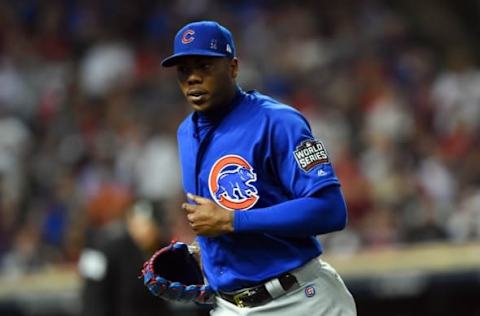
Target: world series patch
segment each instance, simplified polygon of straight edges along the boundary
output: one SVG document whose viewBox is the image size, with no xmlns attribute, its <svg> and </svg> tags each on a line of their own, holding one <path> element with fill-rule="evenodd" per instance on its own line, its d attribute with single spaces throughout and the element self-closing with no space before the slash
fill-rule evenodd
<svg viewBox="0 0 480 316">
<path fill-rule="evenodd" d="M 298 146 L 295 148 L 294 155 L 298 165 L 306 172 L 310 171 L 314 167 L 319 164 L 330 162 L 325 148 L 322 142 L 318 140 L 305 140 Z"/>
</svg>

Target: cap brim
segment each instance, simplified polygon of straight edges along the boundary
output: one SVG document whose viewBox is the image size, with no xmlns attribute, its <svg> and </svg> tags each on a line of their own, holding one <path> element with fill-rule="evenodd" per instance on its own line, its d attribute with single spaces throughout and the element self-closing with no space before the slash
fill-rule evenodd
<svg viewBox="0 0 480 316">
<path fill-rule="evenodd" d="M 191 50 L 187 52 L 183 52 L 172 55 L 164 59 L 160 64 L 164 67 L 170 67 L 176 65 L 181 57 L 188 56 L 200 56 L 221 57 L 226 57 L 228 56 L 222 53 L 216 53 L 211 51 L 199 50 Z"/>
</svg>

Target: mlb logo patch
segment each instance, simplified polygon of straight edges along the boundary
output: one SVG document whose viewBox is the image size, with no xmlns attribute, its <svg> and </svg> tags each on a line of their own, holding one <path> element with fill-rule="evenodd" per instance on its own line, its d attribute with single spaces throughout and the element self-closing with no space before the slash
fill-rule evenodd
<svg viewBox="0 0 480 316">
<path fill-rule="evenodd" d="M 305 293 L 306 297 L 311 298 L 309 297 L 313 297 L 316 293 L 316 291 L 314 287 L 314 286 L 307 286 L 305 289 Z"/>
</svg>

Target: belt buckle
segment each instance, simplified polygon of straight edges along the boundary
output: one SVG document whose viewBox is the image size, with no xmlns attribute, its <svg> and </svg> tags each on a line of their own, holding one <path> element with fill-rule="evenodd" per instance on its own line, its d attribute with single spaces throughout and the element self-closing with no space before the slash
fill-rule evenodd
<svg viewBox="0 0 480 316">
<path fill-rule="evenodd" d="M 243 297 L 250 296 L 251 292 L 250 290 L 245 290 L 233 296 L 233 299 L 235 303 L 238 307 L 243 308 L 245 307 L 245 305 L 242 299 Z"/>
</svg>

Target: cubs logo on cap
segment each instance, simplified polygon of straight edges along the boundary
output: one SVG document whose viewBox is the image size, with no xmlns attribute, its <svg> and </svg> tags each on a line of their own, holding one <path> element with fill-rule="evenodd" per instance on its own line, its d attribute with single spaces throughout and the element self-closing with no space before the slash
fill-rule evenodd
<svg viewBox="0 0 480 316">
<path fill-rule="evenodd" d="M 162 61 L 162 66 L 167 67 L 173 66 L 177 63 L 179 58 L 183 56 L 201 56 L 224 57 L 231 58 L 235 57 L 235 47 L 232 35 L 228 29 L 216 22 L 212 21 L 201 21 L 188 24 L 181 28 L 177 33 L 174 40 L 174 45 L 173 54 Z"/>
<path fill-rule="evenodd" d="M 252 167 L 244 158 L 237 155 L 227 155 L 218 159 L 214 164 L 211 169 L 208 182 L 210 193 L 214 200 L 220 205 L 227 209 L 234 210 L 246 210 L 252 208 L 259 199 L 258 191 L 254 185 L 257 179 L 257 177 Z"/>
<path fill-rule="evenodd" d="M 193 35 L 195 34 L 195 31 L 191 29 L 187 29 L 189 30 L 184 31 L 182 36 L 181 41 L 184 44 L 188 44 L 192 42 L 195 38 Z"/>
</svg>

